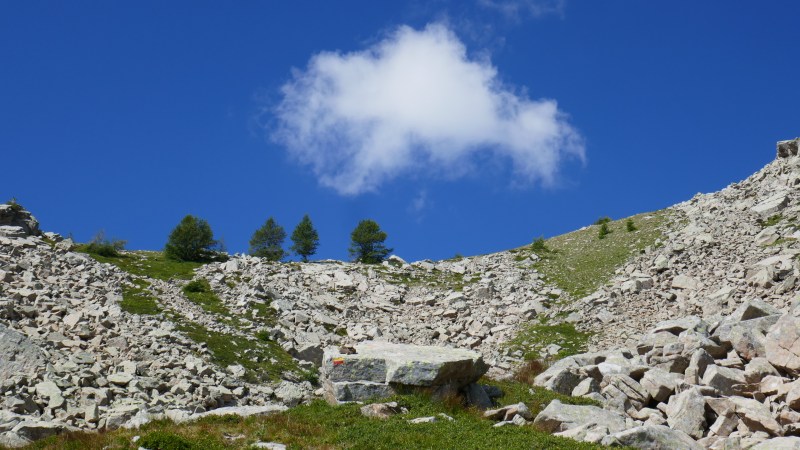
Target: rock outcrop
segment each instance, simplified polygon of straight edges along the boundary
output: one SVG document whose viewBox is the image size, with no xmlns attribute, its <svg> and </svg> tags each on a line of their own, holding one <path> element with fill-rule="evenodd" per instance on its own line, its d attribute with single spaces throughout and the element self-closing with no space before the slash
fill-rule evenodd
<svg viewBox="0 0 800 450">
<path fill-rule="evenodd" d="M 345 354 L 334 348 L 327 350 L 324 355 L 321 373 L 327 400 L 334 404 L 380 398 L 421 389 L 437 394 L 454 393 L 461 391 L 469 385 L 476 382 L 488 369 L 480 354 L 474 351 L 428 346 L 420 346 L 379 342 L 364 342 L 353 347 L 353 351 Z"/>
<path fill-rule="evenodd" d="M 38 221 L 34 218 L 30 212 L 24 209 L 20 205 L 13 203 L 0 204 L 0 236 L 14 237 L 37 236 L 42 234 L 40 230 Z"/>
</svg>

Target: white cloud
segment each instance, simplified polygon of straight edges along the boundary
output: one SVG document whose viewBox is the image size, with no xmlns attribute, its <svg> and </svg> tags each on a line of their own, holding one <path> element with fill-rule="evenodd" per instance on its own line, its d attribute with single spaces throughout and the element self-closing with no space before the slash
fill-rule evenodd
<svg viewBox="0 0 800 450">
<path fill-rule="evenodd" d="M 458 176 L 472 170 L 475 156 L 482 151 L 509 160 L 519 181 L 553 183 L 563 158 L 573 156 L 583 159 L 584 151 L 581 137 L 558 109 L 555 100 L 533 100 L 506 87 L 499 81 L 496 68 L 487 60 L 470 60 L 462 42 L 445 25 L 433 24 L 420 31 L 403 25 L 382 41 L 363 51 L 350 53 L 324 52 L 314 55 L 305 70 L 295 72 L 293 78 L 282 87 L 282 100 L 275 109 L 277 124 L 272 138 L 283 145 L 295 159 L 311 167 L 322 185 L 330 187 L 345 195 L 353 195 L 376 190 L 382 183 L 407 173 Z"/>
<path fill-rule="evenodd" d="M 419 215 L 429 206 L 429 202 L 428 195 L 426 190 L 420 190 L 417 195 L 411 202 L 408 208 L 409 212 Z"/>
<path fill-rule="evenodd" d="M 478 0 L 478 4 L 482 6 L 497 10 L 509 17 L 518 19 L 524 16 L 530 16 L 536 18 L 551 14 L 563 16 L 566 5 L 566 0 Z"/>
</svg>

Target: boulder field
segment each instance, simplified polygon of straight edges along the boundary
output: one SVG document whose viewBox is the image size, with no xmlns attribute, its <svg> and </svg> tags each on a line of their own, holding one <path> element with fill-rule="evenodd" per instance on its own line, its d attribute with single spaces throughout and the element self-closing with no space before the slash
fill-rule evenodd
<svg viewBox="0 0 800 450">
<path fill-rule="evenodd" d="M 15 204 L 0 205 L 0 445 L 18 446 L 65 431 L 134 427 L 161 417 L 180 422 L 216 414 L 270 414 L 322 396 L 332 403 L 356 401 L 419 389 L 435 392 L 462 392 L 499 424 L 531 425 L 575 440 L 640 448 L 784 449 L 800 447 L 800 300 L 798 296 L 800 219 L 800 159 L 797 139 L 778 142 L 776 159 L 750 177 L 712 194 L 700 194 L 660 212 L 666 219 L 662 237 L 624 262 L 604 285 L 577 299 L 541 272 L 537 252 L 505 252 L 451 260 L 407 262 L 395 255 L 380 266 L 333 261 L 274 263 L 242 254 L 197 267 L 188 277 L 207 282 L 214 305 L 193 300 L 183 289 L 189 280 L 128 271 L 76 251 L 73 241 L 42 230 L 33 215 Z M 477 383 L 481 376 L 505 377 L 514 372 L 526 356 L 507 345 L 527 323 L 540 320 L 553 324 L 568 324 L 590 335 L 587 352 L 556 359 L 557 347 L 538 355 L 552 363 L 533 383 L 563 394 L 592 398 L 601 406 L 568 405 L 555 400 L 534 417 L 523 403 L 496 408 L 493 394 Z M 223 358 L 206 334 L 222 337 L 238 348 L 238 360 Z M 127 302 L 132 292 L 152 298 L 154 312 L 133 311 Z M 397 405 L 365 406 L 375 416 L 398 412 Z M 147 261 L 144 252 L 128 252 L 126 261 Z M 303 374 L 319 372 L 319 383 Z M 276 368 L 270 377 L 261 372 Z"/>
</svg>

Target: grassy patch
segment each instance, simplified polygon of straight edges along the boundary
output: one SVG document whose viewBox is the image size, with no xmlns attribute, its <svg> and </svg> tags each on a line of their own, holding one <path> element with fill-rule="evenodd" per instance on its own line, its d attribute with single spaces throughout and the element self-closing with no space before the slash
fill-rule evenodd
<svg viewBox="0 0 800 450">
<path fill-rule="evenodd" d="M 302 378 L 313 380 L 316 375 L 300 368 L 292 357 L 288 354 L 275 342 L 269 339 L 268 334 L 261 333 L 252 339 L 213 331 L 193 322 L 178 322 L 178 329 L 183 332 L 196 342 L 205 344 L 211 352 L 213 361 L 223 367 L 235 364 L 239 364 L 247 369 L 245 379 L 253 383 L 265 381 L 276 381 L 280 379 L 282 374 L 287 371 L 292 371 Z"/>
<path fill-rule="evenodd" d="M 612 278 L 616 269 L 637 253 L 654 244 L 662 235 L 662 228 L 667 218 L 667 212 L 661 211 L 632 216 L 637 228 L 635 231 L 627 231 L 626 220 L 608 221 L 566 234 L 548 239 L 544 250 L 533 250 L 530 246 L 518 249 L 516 258 L 524 254 L 536 253 L 540 258 L 535 267 L 549 281 L 553 283 L 576 299 L 589 294 Z M 609 231 L 602 239 L 598 239 L 599 229 L 605 225 Z"/>
<path fill-rule="evenodd" d="M 541 351 L 551 344 L 558 344 L 562 349 L 555 356 L 555 360 L 568 356 L 585 352 L 587 343 L 592 334 L 576 330 L 573 324 L 567 323 L 552 325 L 532 322 L 522 326 L 516 336 L 504 345 L 511 351 L 521 351 L 526 360 L 541 359 Z"/>
<path fill-rule="evenodd" d="M 209 283 L 206 279 L 196 279 L 186 284 L 182 289 L 185 296 L 194 303 L 202 307 L 207 312 L 217 314 L 221 314 L 230 317 L 230 313 L 218 296 L 212 290 Z"/>
<path fill-rule="evenodd" d="M 797 241 L 797 239 L 790 237 L 780 237 L 782 238 L 779 238 L 774 242 L 765 246 L 769 247 L 776 247 L 774 246 L 782 247 L 785 245 L 789 245 Z"/>
<path fill-rule="evenodd" d="M 474 277 L 466 280 L 464 274 L 434 269 L 429 272 L 401 272 L 389 271 L 382 267 L 376 267 L 378 273 L 383 276 L 386 281 L 392 284 L 397 284 L 409 287 L 418 286 L 426 286 L 461 291 L 467 285 L 479 281 L 480 277 Z"/>
<path fill-rule="evenodd" d="M 154 315 L 160 313 L 162 310 L 158 305 L 155 297 L 147 290 L 151 285 L 147 281 L 139 279 L 132 280 L 132 286 L 123 285 L 122 292 L 123 298 L 119 306 L 125 311 L 134 314 L 139 314 Z"/>
<path fill-rule="evenodd" d="M 784 217 L 780 214 L 775 215 L 771 216 L 770 217 L 763 221 L 761 221 L 761 224 L 764 228 L 776 225 L 782 221 Z"/>
<path fill-rule="evenodd" d="M 136 251 L 134 252 L 126 252 L 117 257 L 107 257 L 96 254 L 88 253 L 92 257 L 98 261 L 115 265 L 122 270 L 135 275 L 142 276 L 164 280 L 168 280 L 173 278 L 180 279 L 192 279 L 195 269 L 203 265 L 203 263 L 181 261 L 177 261 L 166 258 L 161 252 L 145 251 Z M 86 249 L 80 247 L 75 250 L 87 253 Z"/>
<path fill-rule="evenodd" d="M 565 404 L 602 406 L 596 401 L 588 398 L 578 397 L 573 397 L 557 393 L 544 388 L 514 381 L 502 381 L 486 379 L 482 379 L 479 383 L 495 386 L 501 388 L 504 394 L 498 401 L 501 405 L 507 405 L 521 402 L 527 404 L 533 415 L 537 415 L 542 410 L 553 400 L 558 400 Z"/>
<path fill-rule="evenodd" d="M 258 323 L 269 326 L 273 326 L 277 323 L 277 319 L 275 310 L 267 303 L 252 302 L 251 307 L 253 312 L 252 316 L 254 319 L 258 319 Z"/>
<path fill-rule="evenodd" d="M 40 236 L 41 240 L 46 244 L 52 249 L 54 249 L 57 242 L 44 236 Z"/>
<path fill-rule="evenodd" d="M 27 447 L 42 449 L 136 449 L 139 445 L 162 449 L 187 450 L 247 449 L 255 442 L 280 442 L 292 449 L 401 449 L 411 448 L 464 450 L 469 449 L 601 449 L 599 445 L 578 442 L 544 433 L 531 426 L 493 428 L 494 421 L 483 419 L 476 412 L 433 401 L 424 396 L 405 396 L 394 399 L 409 409 L 409 414 L 396 416 L 384 421 L 367 418 L 360 414 L 359 405 L 352 404 L 335 407 L 321 401 L 299 406 L 283 413 L 264 417 L 239 418 L 233 416 L 203 419 L 196 422 L 178 425 L 165 421 L 152 422 L 137 430 L 118 430 L 98 434 L 76 433 L 50 438 Z M 412 417 L 435 416 L 440 413 L 449 414 L 455 421 L 440 420 L 434 423 L 413 425 L 406 421 Z M 533 403 L 535 397 L 520 393 L 518 398 L 527 398 Z M 135 444 L 130 441 L 135 434 L 142 438 Z"/>
</svg>

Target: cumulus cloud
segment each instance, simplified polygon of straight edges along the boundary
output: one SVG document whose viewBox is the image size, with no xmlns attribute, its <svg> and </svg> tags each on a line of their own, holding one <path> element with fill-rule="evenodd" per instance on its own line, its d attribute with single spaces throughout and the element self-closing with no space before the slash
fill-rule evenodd
<svg viewBox="0 0 800 450">
<path fill-rule="evenodd" d="M 377 190 L 381 184 L 405 174 L 458 176 L 473 170 L 476 156 L 486 154 L 510 161 L 517 181 L 551 183 L 555 181 L 559 167 L 566 157 L 584 158 L 584 148 L 580 135 L 568 122 L 553 99 L 534 100 L 501 83 L 495 67 L 487 60 L 470 59 L 463 43 L 443 24 L 433 24 L 420 31 L 403 25 L 367 50 L 352 53 L 324 52 L 312 56 L 305 70 L 298 70 L 282 88 L 282 98 L 274 111 L 277 120 L 272 136 L 298 161 L 312 168 L 321 183 L 347 196 Z"/>
</svg>

